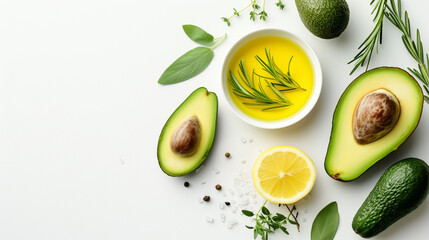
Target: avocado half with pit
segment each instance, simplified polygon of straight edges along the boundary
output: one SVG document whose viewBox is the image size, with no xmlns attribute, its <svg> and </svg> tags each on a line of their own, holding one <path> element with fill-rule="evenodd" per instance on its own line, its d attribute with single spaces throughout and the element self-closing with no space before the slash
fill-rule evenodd
<svg viewBox="0 0 429 240">
<path fill-rule="evenodd" d="M 175 110 L 165 124 L 161 132 L 158 142 L 157 154 L 160 167 L 165 173 L 171 176 L 180 176 L 185 175 L 191 172 L 201 165 L 206 158 L 212 146 L 215 135 L 217 121 L 218 105 L 218 100 L 216 94 L 208 91 L 205 87 L 200 87 L 190 94 L 186 100 Z"/>
<path fill-rule="evenodd" d="M 365 72 L 354 80 L 343 93 L 336 107 L 333 118 L 331 136 L 325 160 L 325 170 L 332 178 L 342 181 L 350 181 L 355 179 L 381 159 L 399 147 L 412 133 L 417 126 L 421 116 L 423 104 L 423 94 L 419 85 L 412 76 L 402 69 L 389 67 L 382 67 Z"/>
</svg>

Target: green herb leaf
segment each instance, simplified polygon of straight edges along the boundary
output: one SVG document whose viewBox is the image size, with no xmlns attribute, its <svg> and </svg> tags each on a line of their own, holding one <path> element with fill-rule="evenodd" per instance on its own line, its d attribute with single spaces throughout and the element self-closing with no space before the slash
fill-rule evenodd
<svg viewBox="0 0 429 240">
<path fill-rule="evenodd" d="M 282 2 L 283 1 L 279 0 L 276 4 L 276 6 L 277 6 L 282 10 L 283 10 L 285 6 Z"/>
<path fill-rule="evenodd" d="M 199 27 L 194 25 L 182 25 L 183 29 L 187 36 L 192 40 L 197 43 L 208 46 L 212 44 L 214 40 L 214 37 L 210 34 L 205 31 Z"/>
<path fill-rule="evenodd" d="M 269 234 L 274 233 L 277 229 L 281 229 L 285 234 L 289 234 L 285 227 L 283 225 L 287 224 L 286 217 L 278 212 L 274 217 L 271 217 L 270 211 L 265 207 L 266 201 L 255 214 L 247 210 L 242 210 L 243 214 L 247 216 L 252 215 L 250 216 L 254 216 L 253 220 L 255 223 L 255 227 L 247 226 L 246 224 L 246 228 L 253 230 L 255 240 L 260 234 L 262 240 L 268 240 Z M 295 216 L 292 211 L 288 208 L 289 212 L 289 216 L 291 215 Z M 299 227 L 297 227 L 297 228 L 299 232 Z"/>
<path fill-rule="evenodd" d="M 184 81 L 195 76 L 200 73 L 209 65 L 212 60 L 214 56 L 214 52 L 210 48 L 204 47 L 198 47 L 189 51 L 180 57 L 169 66 L 164 72 L 161 76 L 158 81 L 159 84 L 172 84 Z"/>
<path fill-rule="evenodd" d="M 270 215 L 270 211 L 264 206 L 263 208 L 262 206 L 262 213 L 266 215 Z"/>
<path fill-rule="evenodd" d="M 338 206 L 336 202 L 332 202 L 321 210 L 316 217 L 312 225 L 311 236 L 311 240 L 333 240 L 337 231 L 339 220 Z"/>
<path fill-rule="evenodd" d="M 227 26 L 230 26 L 230 22 L 228 18 L 224 17 L 220 18 L 225 22 L 226 22 Z"/>
<path fill-rule="evenodd" d="M 250 211 L 246 210 L 242 210 L 242 213 L 246 216 L 250 217 L 254 216 L 254 213 Z"/>
</svg>

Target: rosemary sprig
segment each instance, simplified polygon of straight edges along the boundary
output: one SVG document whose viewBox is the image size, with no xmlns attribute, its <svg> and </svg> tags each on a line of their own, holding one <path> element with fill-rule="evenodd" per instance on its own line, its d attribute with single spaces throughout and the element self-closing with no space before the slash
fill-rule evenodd
<svg viewBox="0 0 429 240">
<path fill-rule="evenodd" d="M 245 11 L 250 8 L 251 8 L 251 10 L 249 14 L 250 20 L 255 21 L 259 15 L 260 20 L 266 21 L 268 16 L 267 12 L 265 10 L 265 0 L 263 1 L 262 10 L 260 10 L 261 8 L 259 4 L 258 6 L 257 0 L 250 0 L 250 4 L 245 7 L 241 10 L 239 11 L 234 8 L 233 9 L 233 14 L 229 17 L 223 17 L 221 18 L 229 27 L 231 24 L 230 20 L 234 17 L 239 17 L 241 13 Z M 285 4 L 283 4 L 281 0 L 279 0 L 276 4 L 276 6 L 283 10 L 285 6 Z"/>
<path fill-rule="evenodd" d="M 231 71 L 229 71 L 228 79 L 232 87 L 233 93 L 238 96 L 244 98 L 257 101 L 254 103 L 245 102 L 242 104 L 257 106 L 271 106 L 262 109 L 263 111 L 268 110 L 290 106 L 291 104 L 288 98 L 284 96 L 281 92 L 276 89 L 272 83 L 269 83 L 266 79 L 265 81 L 268 86 L 275 94 L 278 98 L 272 98 L 268 96 L 263 87 L 260 80 L 256 88 L 255 83 L 255 79 L 254 81 L 255 72 L 253 71 L 251 78 L 249 76 L 245 67 L 244 60 L 241 60 L 239 64 L 240 69 L 238 73 L 241 79 L 244 84 L 244 87 Z"/>
<path fill-rule="evenodd" d="M 273 57 L 270 53 L 270 51 L 265 48 L 265 52 L 267 60 L 266 63 L 261 57 L 257 56 L 255 57 L 257 61 L 261 64 L 263 70 L 268 73 L 271 77 L 266 77 L 256 74 L 260 77 L 267 79 L 274 80 L 278 82 L 279 83 L 274 85 L 279 85 L 284 87 L 287 89 L 283 89 L 280 91 L 301 90 L 307 91 L 304 89 L 291 77 L 290 72 L 290 65 L 292 61 L 293 57 L 293 55 L 290 59 L 288 66 L 288 72 L 284 73 L 278 66 L 275 62 Z"/>
<path fill-rule="evenodd" d="M 404 12 L 404 20 L 402 17 L 401 0 L 398 0 L 396 7 L 394 0 L 390 0 L 390 5 L 387 5 L 387 10 L 385 14 L 389 21 L 395 26 L 402 32 L 402 40 L 406 49 L 413 58 L 417 61 L 418 65 L 418 70 L 414 68 L 408 68 L 408 70 L 414 74 L 422 83 L 426 94 L 424 97 L 426 102 L 429 103 L 429 74 L 428 76 L 429 68 L 429 55 L 424 53 L 423 45 L 421 39 L 419 29 L 416 29 L 416 41 L 413 40 L 411 32 L 411 26 L 407 11 Z"/>
<path fill-rule="evenodd" d="M 378 52 L 378 43 L 382 44 L 382 33 L 383 21 L 386 8 L 386 0 L 377 0 L 377 1 L 371 14 L 376 13 L 373 20 L 375 22 L 375 26 L 370 34 L 366 39 L 359 47 L 358 49 L 361 49 L 355 57 L 348 64 L 355 62 L 354 67 L 351 72 L 350 75 L 360 66 L 362 66 L 366 63 L 366 70 L 368 69 L 373 51 L 376 46 Z M 376 0 L 372 0 L 370 4 L 372 5 Z"/>
<path fill-rule="evenodd" d="M 293 215 L 293 211 L 296 210 L 295 206 L 290 210 L 289 206 L 288 208 L 290 213 L 289 213 L 288 217 L 284 216 L 283 214 L 277 213 L 274 216 L 265 206 L 267 202 L 266 200 L 255 215 L 252 211 L 246 210 L 242 210 L 243 214 L 248 217 L 252 217 L 255 222 L 255 226 L 250 226 L 246 225 L 246 228 L 253 229 L 254 235 L 254 240 L 260 235 L 262 240 L 268 240 L 269 233 L 274 233 L 278 229 L 279 229 L 286 234 L 289 235 L 288 231 L 284 225 L 288 223 L 288 222 L 292 224 L 297 226 L 299 232 L 299 224 L 296 219 L 297 218 Z M 291 214 L 294 218 L 292 221 L 290 218 Z"/>
<path fill-rule="evenodd" d="M 269 50 L 265 49 L 265 52 L 267 60 L 265 62 L 260 56 L 255 56 L 256 60 L 261 64 L 262 70 L 269 74 L 271 77 L 262 76 L 253 70 L 251 77 L 248 75 L 243 59 L 239 63 L 239 68 L 238 75 L 241 80 L 241 83 L 230 70 L 229 72 L 228 79 L 232 87 L 233 92 L 236 96 L 256 101 L 256 103 L 244 102 L 245 105 L 262 106 L 269 106 L 262 109 L 263 111 L 286 107 L 292 105 L 291 101 L 287 97 L 282 94 L 282 92 L 287 91 L 300 90 L 307 91 L 299 85 L 290 75 L 290 65 L 293 58 L 292 56 L 289 62 L 287 73 L 284 73 L 277 65 L 271 55 Z M 264 89 L 261 82 L 261 78 L 265 80 L 266 85 L 277 97 L 273 98 L 268 95 Z M 255 76 L 259 77 L 259 82 L 255 84 Z"/>
</svg>

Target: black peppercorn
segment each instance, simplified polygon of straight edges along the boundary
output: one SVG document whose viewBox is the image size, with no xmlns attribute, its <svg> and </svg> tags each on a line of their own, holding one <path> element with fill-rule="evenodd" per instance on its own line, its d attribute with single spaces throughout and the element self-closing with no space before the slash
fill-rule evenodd
<svg viewBox="0 0 429 240">
<path fill-rule="evenodd" d="M 187 187 L 191 186 L 190 185 L 190 183 L 188 182 L 184 182 L 184 186 Z"/>
<path fill-rule="evenodd" d="M 226 152 L 225 155 L 225 157 L 229 158 L 231 155 L 229 152 Z"/>
<path fill-rule="evenodd" d="M 218 184 L 215 186 L 216 190 L 221 190 L 222 188 L 223 187 L 219 184 Z"/>
<path fill-rule="evenodd" d="M 230 206 L 231 203 L 229 202 L 225 202 L 226 207 L 227 206 Z"/>
<path fill-rule="evenodd" d="M 204 195 L 203 200 L 207 202 L 210 201 L 210 196 L 205 196 Z"/>
</svg>

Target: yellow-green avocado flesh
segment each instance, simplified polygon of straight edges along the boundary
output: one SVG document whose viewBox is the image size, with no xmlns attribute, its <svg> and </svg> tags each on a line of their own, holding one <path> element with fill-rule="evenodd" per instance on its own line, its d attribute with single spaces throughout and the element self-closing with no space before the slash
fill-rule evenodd
<svg viewBox="0 0 429 240">
<path fill-rule="evenodd" d="M 332 178 L 342 181 L 350 181 L 357 178 L 373 165 L 391 152 L 397 149 L 412 133 L 417 126 L 421 116 L 423 104 L 423 94 L 421 88 L 412 76 L 402 69 L 389 67 L 380 67 L 364 73 L 354 80 L 347 88 L 342 95 L 336 107 L 333 118 L 331 136 L 325 160 L 325 170 Z M 352 126 L 354 111 L 362 97 L 369 93 L 379 89 L 384 89 L 389 91 L 395 95 L 399 102 L 401 107 L 401 112 L 398 121 L 391 131 L 381 138 L 373 142 L 366 144 L 361 144 L 357 143 L 354 137 Z"/>
<path fill-rule="evenodd" d="M 205 87 L 200 87 L 190 94 L 186 100 L 176 109 L 164 125 L 159 138 L 157 152 L 159 165 L 164 172 L 171 176 L 180 176 L 188 174 L 197 168 L 205 159 L 209 153 L 215 136 L 218 108 L 218 100 L 216 94 L 208 91 Z M 171 150 L 170 141 L 174 132 L 179 125 L 188 118 L 193 116 L 197 117 L 201 126 L 201 139 L 196 151 L 190 156 L 178 155 Z"/>
</svg>

